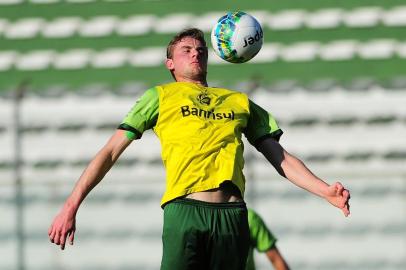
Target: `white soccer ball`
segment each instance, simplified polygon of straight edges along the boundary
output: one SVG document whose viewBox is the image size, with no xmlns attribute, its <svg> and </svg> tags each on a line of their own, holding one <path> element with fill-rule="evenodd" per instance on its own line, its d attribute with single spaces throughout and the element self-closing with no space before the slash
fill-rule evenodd
<svg viewBox="0 0 406 270">
<path fill-rule="evenodd" d="M 263 32 L 260 24 L 254 17 L 242 11 L 236 12 L 229 12 L 218 20 L 212 29 L 211 38 L 212 47 L 218 56 L 227 61 L 233 63 L 241 63 L 246 62 L 253 58 L 261 49 L 263 42 Z"/>
</svg>

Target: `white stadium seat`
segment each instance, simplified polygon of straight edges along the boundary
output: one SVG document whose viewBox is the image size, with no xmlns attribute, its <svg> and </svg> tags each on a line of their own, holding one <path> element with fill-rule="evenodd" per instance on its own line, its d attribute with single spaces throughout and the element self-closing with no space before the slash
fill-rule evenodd
<svg viewBox="0 0 406 270">
<path fill-rule="evenodd" d="M 24 2 L 24 0 L 0 0 L 0 5 L 11 5 L 20 4 Z"/>
<path fill-rule="evenodd" d="M 63 18 L 58 18 L 53 21 L 49 21 L 43 28 L 42 31 L 42 35 L 47 38 L 66 38 L 71 37 L 75 34 L 79 27 L 81 22 L 81 18 L 77 17 L 61 17 Z"/>
<path fill-rule="evenodd" d="M 134 52 L 130 55 L 128 60 L 131 65 L 138 67 L 146 67 L 162 65 L 163 64 L 165 59 L 166 59 L 166 49 L 163 47 L 151 47 L 149 48 L 141 49 Z"/>
<path fill-rule="evenodd" d="M 268 19 L 267 26 L 271 28 L 273 30 L 291 30 L 300 28 L 303 26 L 305 15 L 305 11 L 301 10 L 286 10 L 288 11 L 283 11 L 276 13 L 274 13 L 270 14 Z"/>
<path fill-rule="evenodd" d="M 125 65 L 129 55 L 130 49 L 120 48 L 112 48 L 93 54 L 91 61 L 91 65 L 94 67 L 99 68 L 113 68 L 120 67 Z"/>
<path fill-rule="evenodd" d="M 7 27 L 4 31 L 4 36 L 9 39 L 26 39 L 35 37 L 40 30 L 44 22 L 44 20 L 39 18 L 24 18 L 12 23 L 9 23 Z"/>
<path fill-rule="evenodd" d="M 384 25 L 386 26 L 393 27 L 406 26 L 406 6 L 398 6 L 400 7 L 395 7 L 391 9 L 386 11 L 382 16 L 381 19 Z"/>
<path fill-rule="evenodd" d="M 396 42 L 395 40 L 387 39 L 383 39 L 381 40 L 373 40 L 363 44 L 358 44 L 357 49 L 358 54 L 361 58 L 366 59 L 387 59 L 392 57 L 394 53 L 395 49 Z"/>
<path fill-rule="evenodd" d="M 158 33 L 175 33 L 180 31 L 190 26 L 192 24 L 190 24 L 194 17 L 189 13 L 178 13 L 176 14 L 171 14 L 167 16 L 159 18 L 157 22 L 154 24 L 153 29 Z"/>
<path fill-rule="evenodd" d="M 151 30 L 155 21 L 156 21 L 156 17 L 153 15 L 137 15 L 139 16 L 134 16 L 124 19 L 120 20 L 116 25 L 116 29 L 115 30 L 119 35 L 126 36 L 144 35 L 149 33 Z"/>
<path fill-rule="evenodd" d="M 280 54 L 281 59 L 288 62 L 294 62 L 311 61 L 315 59 L 320 45 L 318 42 L 299 42 L 292 45 L 287 45 L 289 46 L 282 47 Z"/>
<path fill-rule="evenodd" d="M 340 26 L 342 19 L 341 21 L 343 11 L 340 9 L 336 8 L 334 9 L 324 9 L 318 10 L 314 12 L 306 14 L 304 23 L 307 27 L 315 29 L 323 29 L 336 28 Z"/>
<path fill-rule="evenodd" d="M 81 69 L 86 67 L 89 63 L 91 58 L 92 52 L 90 49 L 73 49 L 61 53 L 57 55 L 56 55 L 55 59 L 53 63 L 53 67 L 57 69 Z"/>
<path fill-rule="evenodd" d="M 118 19 L 117 17 L 113 16 L 102 16 L 98 17 L 94 17 L 87 21 L 81 23 L 81 24 L 78 31 L 81 36 L 88 37 L 100 37 L 110 35 L 112 34 Z"/>
<path fill-rule="evenodd" d="M 379 22 L 380 16 L 382 11 L 380 7 L 359 7 L 361 8 L 356 8 L 347 12 L 343 14 L 343 19 L 344 25 L 348 26 L 349 27 L 371 27 L 376 26 Z"/>
<path fill-rule="evenodd" d="M 16 59 L 15 67 L 19 70 L 43 70 L 49 68 L 53 60 L 55 53 L 53 50 L 41 50 L 39 51 L 32 51 L 28 53 L 23 55 L 19 55 Z"/>
<path fill-rule="evenodd" d="M 12 68 L 14 64 L 14 62 L 18 54 L 16 51 L 0 51 L 0 71 L 8 70 Z"/>
<path fill-rule="evenodd" d="M 338 41 L 335 41 L 328 43 L 323 46 L 321 46 L 319 53 L 320 58 L 327 61 L 348 60 L 354 58 L 356 51 L 356 49 L 357 41 L 353 40 L 342 40 Z"/>
</svg>

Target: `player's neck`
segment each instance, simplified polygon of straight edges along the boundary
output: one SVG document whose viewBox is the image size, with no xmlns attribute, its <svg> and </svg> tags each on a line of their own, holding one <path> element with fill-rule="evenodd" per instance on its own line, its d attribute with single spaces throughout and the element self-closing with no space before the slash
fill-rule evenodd
<svg viewBox="0 0 406 270">
<path fill-rule="evenodd" d="M 183 78 L 176 78 L 176 81 L 179 82 L 188 82 L 198 84 L 202 86 L 208 87 L 206 86 L 208 86 L 206 78 L 199 79 L 195 79 L 185 78 L 181 77 Z"/>
</svg>

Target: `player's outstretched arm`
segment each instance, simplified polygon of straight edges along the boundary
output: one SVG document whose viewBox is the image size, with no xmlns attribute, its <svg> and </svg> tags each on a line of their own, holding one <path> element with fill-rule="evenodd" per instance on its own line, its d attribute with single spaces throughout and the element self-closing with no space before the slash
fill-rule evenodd
<svg viewBox="0 0 406 270">
<path fill-rule="evenodd" d="M 271 138 L 266 138 L 268 139 L 261 140 L 256 146 L 258 150 L 262 153 L 275 168 L 278 172 L 278 173 L 286 178 L 296 185 L 313 193 L 325 199 L 333 205 L 342 210 L 345 216 L 350 215 L 350 208 L 349 204 L 350 194 L 348 190 L 344 188 L 342 184 L 338 182 L 331 185 L 329 185 L 311 172 L 302 161 L 289 153 L 275 140 Z"/>
<path fill-rule="evenodd" d="M 48 234 L 51 242 L 60 245 L 61 249 L 64 249 L 67 238 L 69 238 L 69 242 L 72 246 L 74 239 L 75 229 L 76 214 L 81 203 L 87 195 L 103 178 L 113 165 L 120 155 L 131 142 L 125 135 L 125 131 L 121 130 L 117 130 L 107 143 L 97 154 L 89 164 L 77 182 L 72 192 L 66 201 L 58 215 L 55 218 L 48 231 Z"/>
</svg>

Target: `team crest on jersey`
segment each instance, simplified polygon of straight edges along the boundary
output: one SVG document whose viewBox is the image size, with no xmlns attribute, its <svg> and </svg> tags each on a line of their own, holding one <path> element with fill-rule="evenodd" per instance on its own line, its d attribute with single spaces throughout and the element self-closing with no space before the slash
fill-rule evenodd
<svg viewBox="0 0 406 270">
<path fill-rule="evenodd" d="M 207 92 L 204 92 L 200 94 L 197 97 L 197 99 L 201 104 L 206 105 L 210 105 L 211 99 L 208 95 Z"/>
</svg>

